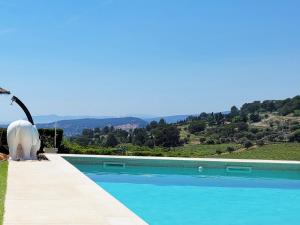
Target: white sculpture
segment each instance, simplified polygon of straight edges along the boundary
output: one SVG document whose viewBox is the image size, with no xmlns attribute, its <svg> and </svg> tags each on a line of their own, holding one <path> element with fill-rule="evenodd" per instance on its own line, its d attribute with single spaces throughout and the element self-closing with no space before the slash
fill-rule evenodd
<svg viewBox="0 0 300 225">
<path fill-rule="evenodd" d="M 39 134 L 37 129 L 36 126 L 25 120 L 19 120 L 13 122 L 8 126 L 7 133 L 7 140 L 9 148 L 9 153 L 12 160 L 24 160 L 37 159 L 37 152 L 40 148 L 41 142 L 39 138 Z"/>
</svg>

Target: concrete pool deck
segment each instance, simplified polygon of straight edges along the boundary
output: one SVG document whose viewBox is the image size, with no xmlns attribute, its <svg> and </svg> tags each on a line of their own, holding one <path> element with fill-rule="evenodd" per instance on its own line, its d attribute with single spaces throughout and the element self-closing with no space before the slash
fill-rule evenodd
<svg viewBox="0 0 300 225">
<path fill-rule="evenodd" d="M 300 171 L 300 161 L 264 160 L 219 159 L 199 158 L 183 158 L 161 157 L 121 156 L 70 155 L 45 154 L 50 161 L 22 161 L 18 162 L 14 161 L 9 162 L 7 189 L 5 204 L 4 225 L 97 225 L 148 225 L 145 222 L 112 196 L 78 170 L 68 161 L 80 163 L 103 163 L 103 161 L 111 162 L 120 161 L 130 165 L 176 166 L 185 167 L 194 167 L 198 166 L 223 168 L 227 166 L 238 165 L 248 165 L 260 169 L 284 169 Z"/>
<path fill-rule="evenodd" d="M 146 223 L 108 193 L 88 178 L 60 156 L 53 154 L 47 154 L 49 161 L 20 161 L 22 162 L 10 161 L 9 164 L 7 186 L 7 190 L 5 204 L 4 225 L 64 225 L 141 225 L 148 225 Z"/>
</svg>

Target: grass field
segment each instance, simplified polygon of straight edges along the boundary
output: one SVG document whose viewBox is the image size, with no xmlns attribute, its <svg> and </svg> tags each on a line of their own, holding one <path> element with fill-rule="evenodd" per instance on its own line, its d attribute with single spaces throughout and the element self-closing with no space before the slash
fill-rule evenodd
<svg viewBox="0 0 300 225">
<path fill-rule="evenodd" d="M 237 144 L 221 144 L 215 145 L 195 144 L 189 144 L 181 147 L 172 148 L 168 151 L 163 151 L 166 152 L 162 155 L 164 156 L 175 157 L 209 157 L 216 154 L 216 151 L 226 152 L 227 147 L 231 146 L 237 148 Z"/>
<path fill-rule="evenodd" d="M 281 160 L 300 160 L 300 143 L 281 143 L 279 144 L 269 144 L 264 146 L 241 150 L 239 145 L 235 144 L 217 144 L 213 145 L 197 144 L 190 144 L 179 147 L 171 148 L 162 148 L 156 147 L 152 149 L 152 148 L 141 146 L 137 146 L 130 144 L 124 144 L 121 148 L 126 148 L 125 155 L 148 156 L 180 157 L 209 157 L 220 158 L 251 159 L 258 159 Z M 117 149 L 121 147 L 114 148 L 107 148 L 96 146 L 85 147 L 74 144 L 69 143 L 68 146 L 73 154 L 92 154 L 115 155 L 121 155 L 123 154 Z M 227 147 L 233 147 L 236 149 L 240 149 L 231 153 L 227 152 Z M 217 152 L 221 153 L 223 154 L 217 154 Z"/>
<path fill-rule="evenodd" d="M 3 222 L 4 204 L 5 195 L 6 189 L 7 171 L 8 166 L 8 162 L 5 161 L 3 162 L 0 161 L 0 224 L 4 223 Z"/>
<path fill-rule="evenodd" d="M 245 159 L 257 159 L 278 160 L 299 160 L 300 162 L 300 144 L 298 143 L 284 143 L 280 144 L 272 144 L 259 147 L 252 149 L 240 151 L 220 155 L 216 155 L 212 157 L 220 158 L 224 158 Z"/>
</svg>

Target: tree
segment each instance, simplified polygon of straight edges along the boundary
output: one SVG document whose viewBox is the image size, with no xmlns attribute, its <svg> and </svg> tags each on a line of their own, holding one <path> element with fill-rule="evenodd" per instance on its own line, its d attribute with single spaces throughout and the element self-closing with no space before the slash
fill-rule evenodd
<svg viewBox="0 0 300 225">
<path fill-rule="evenodd" d="M 175 126 L 170 125 L 166 125 L 166 126 L 159 127 L 153 130 L 152 132 L 154 137 L 155 145 L 159 146 L 168 147 L 175 147 L 180 145 L 180 134 L 178 128 Z"/>
<path fill-rule="evenodd" d="M 300 129 L 296 130 L 292 135 L 291 134 L 290 141 L 293 141 L 300 142 Z"/>
<path fill-rule="evenodd" d="M 151 129 L 155 129 L 158 125 L 157 121 L 151 121 L 149 125 L 146 126 L 148 127 L 146 127 L 149 132 Z"/>
<path fill-rule="evenodd" d="M 261 107 L 261 105 L 260 101 L 255 101 L 251 103 L 246 103 L 242 106 L 241 111 L 246 114 L 251 113 L 253 113 L 258 112 Z"/>
<path fill-rule="evenodd" d="M 200 120 L 196 121 L 192 121 L 189 126 L 188 128 L 189 132 L 193 134 L 199 132 L 204 131 L 206 127 L 206 123 L 203 121 L 199 121 Z"/>
<path fill-rule="evenodd" d="M 120 129 L 116 129 L 113 133 L 114 133 L 116 137 L 119 141 L 119 142 L 123 143 L 127 143 L 128 141 L 128 132 L 125 130 Z"/>
<path fill-rule="evenodd" d="M 94 131 L 94 133 L 98 133 L 98 135 L 101 131 L 100 128 L 95 128 Z"/>
<path fill-rule="evenodd" d="M 92 129 L 83 129 L 82 134 L 84 136 L 88 137 L 89 138 L 93 138 L 94 132 Z"/>
<path fill-rule="evenodd" d="M 222 113 L 219 113 L 215 114 L 215 120 L 217 124 L 217 125 L 221 125 L 219 124 L 224 123 L 224 115 Z"/>
<path fill-rule="evenodd" d="M 237 107 L 236 106 L 232 106 L 230 112 L 230 116 L 233 117 L 238 116 L 239 115 L 239 111 Z"/>
<path fill-rule="evenodd" d="M 244 142 L 243 145 L 244 147 L 248 149 L 249 148 L 253 146 L 253 143 L 252 142 L 248 140 L 249 141 Z"/>
<path fill-rule="evenodd" d="M 162 126 L 166 125 L 166 121 L 162 118 L 161 118 L 158 124 L 161 126 Z"/>
<path fill-rule="evenodd" d="M 252 122 L 257 123 L 255 122 L 260 122 L 261 120 L 260 115 L 257 113 L 254 113 L 250 114 L 249 118 Z"/>
<path fill-rule="evenodd" d="M 106 125 L 103 129 L 103 133 L 106 134 L 110 133 L 109 132 L 109 127 L 107 126 Z"/>
<path fill-rule="evenodd" d="M 155 144 L 155 143 L 153 139 L 149 139 L 145 142 L 145 146 L 149 147 L 150 148 L 154 148 Z"/>
<path fill-rule="evenodd" d="M 235 148 L 231 146 L 229 146 L 226 148 L 226 152 L 227 150 L 230 154 L 231 153 L 236 150 L 235 149 Z"/>
<path fill-rule="evenodd" d="M 146 130 L 142 128 L 136 128 L 133 133 L 133 144 L 142 146 L 142 144 L 143 146 L 148 138 L 148 136 Z"/>
<path fill-rule="evenodd" d="M 261 106 L 263 110 L 268 112 L 272 112 L 276 110 L 275 105 L 273 100 L 266 100 L 262 102 Z"/>
<path fill-rule="evenodd" d="M 237 123 L 236 126 L 238 129 L 238 131 L 247 131 L 249 127 L 249 125 L 248 124 L 244 122 L 239 122 L 241 123 Z"/>
<path fill-rule="evenodd" d="M 118 145 L 119 144 L 117 139 L 114 134 L 110 133 L 109 133 L 106 139 L 106 141 L 105 146 L 108 147 L 114 147 Z"/>
</svg>

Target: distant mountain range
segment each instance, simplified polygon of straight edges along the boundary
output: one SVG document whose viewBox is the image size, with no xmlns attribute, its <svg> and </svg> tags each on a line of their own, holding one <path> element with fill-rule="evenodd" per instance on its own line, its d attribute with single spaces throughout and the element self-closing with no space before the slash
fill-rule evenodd
<svg viewBox="0 0 300 225">
<path fill-rule="evenodd" d="M 50 123 L 58 121 L 67 120 L 87 119 L 91 119 L 90 118 L 94 119 L 98 119 L 113 118 L 112 116 L 89 116 L 85 115 L 79 116 L 61 116 L 53 114 L 51 115 L 45 115 L 33 116 L 33 119 L 36 124 L 45 123 Z"/>
<path fill-rule="evenodd" d="M 147 122 L 139 118 L 133 117 L 123 117 L 121 118 L 106 118 L 102 119 L 90 118 L 81 119 L 63 120 L 55 122 L 49 123 L 43 123 L 37 124 L 38 129 L 39 128 L 54 128 L 56 123 L 57 128 L 60 128 L 64 130 L 64 134 L 67 136 L 71 136 L 76 135 L 81 133 L 83 129 L 88 128 L 102 128 L 106 126 L 113 126 L 117 128 L 126 129 L 126 130 L 133 129 L 140 127 L 145 127 L 147 124 Z"/>
<path fill-rule="evenodd" d="M 88 119 L 110 119 L 117 118 L 119 117 L 107 116 L 84 116 L 86 115 L 80 116 L 62 116 L 56 115 L 52 114 L 54 115 L 45 115 L 33 116 L 33 119 L 36 124 L 47 123 L 52 123 L 57 121 L 68 120 Z M 128 118 L 132 117 L 139 118 L 147 122 L 155 121 L 159 121 L 163 117 L 167 123 L 175 123 L 181 120 L 185 120 L 189 115 L 181 115 L 163 116 L 159 116 L 141 115 L 134 115 L 130 116 L 124 116 L 124 118 Z"/>
<path fill-rule="evenodd" d="M 163 117 L 167 123 L 175 123 L 188 117 L 188 115 L 178 115 L 161 117 L 147 118 L 143 119 L 136 117 L 128 117 L 114 118 L 112 117 L 108 118 L 88 116 L 65 116 L 49 115 L 47 116 L 33 116 L 34 120 L 38 128 L 54 128 L 55 124 L 59 128 L 63 129 L 66 136 L 71 136 L 76 135 L 81 133 L 83 129 L 88 128 L 102 128 L 106 126 L 113 126 L 117 128 L 128 130 L 133 129 L 140 127 L 145 127 L 149 122 L 154 121 L 158 121 Z"/>
<path fill-rule="evenodd" d="M 127 130 L 145 126 L 152 121 L 159 121 L 162 117 L 168 123 L 175 123 L 182 120 L 184 120 L 190 115 L 177 115 L 156 117 L 154 116 L 152 117 L 147 115 L 141 116 L 142 118 L 130 116 L 126 117 L 121 117 L 97 116 L 70 116 L 48 115 L 40 115 L 38 116 L 33 116 L 33 119 L 38 128 L 54 128 L 56 121 L 56 127 L 63 129 L 66 136 L 71 136 L 76 135 L 81 133 L 83 129 L 88 128 L 102 128 L 106 126 L 114 126 L 114 127 Z M 0 127 L 8 127 L 7 123 L 1 123 Z"/>
<path fill-rule="evenodd" d="M 191 115 L 178 115 L 155 117 L 154 115 L 153 117 L 145 115 L 143 116 L 141 115 L 142 118 L 130 116 L 126 117 L 120 117 L 98 116 L 70 116 L 48 115 L 41 115 L 37 116 L 33 116 L 33 119 L 38 128 L 54 128 L 56 121 L 56 127 L 63 129 L 66 136 L 71 136 L 76 135 L 81 133 L 83 129 L 88 128 L 102 128 L 106 126 L 114 126 L 114 127 L 127 130 L 145 126 L 152 121 L 158 121 L 162 118 L 168 123 L 175 123 L 179 121 L 184 120 Z M 1 123 L 0 127 L 8 127 L 7 123 Z M 222 112 L 225 114 L 228 112 Z"/>
</svg>

